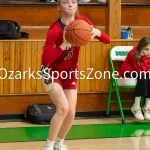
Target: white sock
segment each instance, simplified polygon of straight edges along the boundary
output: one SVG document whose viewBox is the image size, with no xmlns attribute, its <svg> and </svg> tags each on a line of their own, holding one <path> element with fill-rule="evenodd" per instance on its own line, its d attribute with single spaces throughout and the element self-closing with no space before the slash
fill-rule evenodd
<svg viewBox="0 0 150 150">
<path fill-rule="evenodd" d="M 139 108 L 140 108 L 140 103 L 141 97 L 135 97 L 135 100 L 134 107 Z"/>
<path fill-rule="evenodd" d="M 61 145 L 63 145 L 64 139 L 61 139 L 57 137 L 56 142 L 57 142 Z"/>
<path fill-rule="evenodd" d="M 51 141 L 47 139 L 46 145 L 44 150 L 51 149 L 53 149 L 55 141 Z"/>
<path fill-rule="evenodd" d="M 146 98 L 145 106 L 146 108 L 150 108 L 150 98 Z"/>
</svg>

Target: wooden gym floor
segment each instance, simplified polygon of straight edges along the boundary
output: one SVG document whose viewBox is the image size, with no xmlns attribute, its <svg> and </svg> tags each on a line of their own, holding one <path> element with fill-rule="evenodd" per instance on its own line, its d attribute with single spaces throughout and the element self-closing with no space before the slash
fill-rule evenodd
<svg viewBox="0 0 150 150">
<path fill-rule="evenodd" d="M 140 130 L 135 131 L 136 137 L 128 137 L 108 138 L 92 139 L 72 140 L 67 140 L 66 139 L 65 144 L 67 144 L 69 148 L 69 150 L 121 150 L 127 150 L 125 149 L 132 150 L 149 150 L 150 148 L 150 136 L 140 136 L 144 130 L 138 129 Z M 38 141 L 36 142 L 18 142 L 4 143 L 0 143 L 0 150 L 43 150 L 44 144 L 45 146 L 45 141 Z M 120 118 L 113 118 L 109 119 L 92 119 L 76 120 L 74 121 L 74 125 L 91 124 L 100 124 L 121 123 L 120 120 Z M 0 123 L 0 128 L 9 128 L 16 127 L 14 128 L 21 127 L 29 127 L 36 126 L 31 124 L 23 122 L 6 122 L 4 123 Z M 137 123 L 137 121 L 136 120 L 132 118 L 128 118 L 127 121 L 129 123 Z M 40 125 L 35 125 L 38 126 Z"/>
</svg>

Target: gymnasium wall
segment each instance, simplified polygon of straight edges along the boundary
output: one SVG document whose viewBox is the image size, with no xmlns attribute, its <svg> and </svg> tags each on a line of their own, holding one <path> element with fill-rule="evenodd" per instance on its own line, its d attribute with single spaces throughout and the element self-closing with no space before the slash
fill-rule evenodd
<svg viewBox="0 0 150 150">
<path fill-rule="evenodd" d="M 14 41 L 2 40 L 0 42 L 0 68 L 5 68 L 8 70 L 12 70 L 16 71 L 19 70 L 22 72 L 30 68 L 35 71 L 39 70 L 41 56 L 46 36 L 47 29 L 51 23 L 57 19 L 60 15 L 57 10 L 56 5 L 36 5 L 38 4 L 30 5 L 25 4 L 23 5 L 0 5 L 0 15 L 0 20 L 5 19 L 14 20 L 20 23 L 22 26 L 21 30 L 29 33 L 30 35 L 28 40 L 23 39 Z M 123 41 L 119 39 L 111 40 L 111 44 L 107 45 L 100 43 L 95 40 L 91 41 L 87 46 L 81 48 L 80 54 L 79 61 L 80 70 L 85 70 L 87 75 L 88 73 L 87 68 L 94 68 L 94 71 L 101 71 L 102 73 L 107 70 L 110 71 L 110 67 L 108 57 L 108 53 L 111 47 L 117 45 L 134 45 L 138 40 L 140 38 L 145 35 L 150 35 L 150 20 L 146 17 L 150 15 L 150 6 L 128 6 L 122 5 L 121 22 L 122 25 L 130 25 L 133 30 L 134 40 L 127 41 Z M 42 103 L 51 101 L 49 97 L 45 92 L 41 84 L 40 80 L 31 79 L 25 78 L 27 79 L 18 79 L 12 80 L 10 79 L 0 80 L 0 114 L 20 114 L 25 112 L 28 105 L 34 103 Z M 107 78 L 105 79 L 96 79 L 90 80 L 82 79 L 78 80 L 78 98 L 77 111 L 104 111 L 106 108 L 107 97 L 108 93 L 109 83 L 110 80 Z M 97 27 L 103 31 L 105 31 L 105 18 L 106 14 L 105 12 L 108 6 L 94 5 L 87 6 L 89 5 L 79 5 L 80 14 L 84 15 L 92 21 Z M 121 93 L 123 98 L 133 98 L 133 92 L 129 92 L 128 94 Z M 112 110 L 118 110 L 118 105 L 114 104 L 113 103 Z M 0 71 L 0 75 L 3 76 L 4 72 Z M 129 106 L 131 104 L 125 104 Z"/>
<path fill-rule="evenodd" d="M 9 1 L 26 1 L 26 2 L 40 2 L 40 0 L 0 0 L 0 1 L 5 1 L 5 2 L 8 1 L 9 2 Z M 121 0 L 122 2 L 149 2 L 149 0 Z M 106 0 L 106 1 L 108 1 Z M 95 2 L 97 2 L 95 1 Z M 92 0 L 91 0 L 92 1 Z M 94 0 L 93 0 L 94 1 Z"/>
<path fill-rule="evenodd" d="M 149 0 L 121 0 L 121 2 L 147 2 L 148 4 Z"/>
<path fill-rule="evenodd" d="M 60 15 L 55 4 L 53 5 L 38 5 L 40 4 L 30 5 L 25 4 L 23 5 L 0 5 L 0 14 L 4 14 L 0 16 L 0 20 L 5 19 L 14 20 L 21 24 L 22 28 L 20 30 L 29 32 L 30 36 L 30 38 L 34 39 L 35 38 L 45 38 L 47 30 L 50 24 L 56 20 Z M 121 25 L 124 26 L 131 26 L 133 30 L 134 38 L 136 39 L 140 38 L 146 34 L 149 35 L 150 33 L 150 20 L 146 18 L 148 17 L 146 16 L 150 16 L 150 6 L 127 6 L 123 5 L 122 7 L 121 16 Z M 91 4 L 90 6 L 86 5 L 79 5 L 79 9 L 80 15 L 83 15 L 90 19 L 92 22 L 102 30 L 105 31 L 105 24 L 106 10 L 108 6 L 106 6 Z"/>
<path fill-rule="evenodd" d="M 28 105 L 34 103 L 39 102 L 37 103 L 42 103 L 50 101 L 49 97 L 45 92 L 40 80 L 38 79 L 35 73 L 34 74 L 35 79 L 32 77 L 30 80 L 28 76 L 29 74 L 29 68 L 35 72 L 39 70 L 41 56 L 43 44 L 44 44 L 44 40 L 22 40 L 17 41 L 0 41 L 0 58 L 4 61 L 0 61 L 0 66 L 5 69 L 9 71 L 10 69 L 15 71 L 19 70 L 22 72 L 21 79 L 8 79 L 10 74 L 8 71 L 8 77 L 4 80 L 0 80 L 0 102 L 1 100 L 0 107 L 0 113 L 8 114 L 13 113 L 15 114 L 24 113 Z M 110 74 L 105 73 L 105 71 L 110 71 L 110 67 L 108 57 L 108 53 L 111 47 L 119 45 L 133 45 L 137 43 L 137 40 L 121 41 L 123 40 L 111 40 L 111 44 L 107 45 L 101 43 L 94 39 L 85 46 L 81 48 L 79 59 L 79 63 L 80 71 L 85 71 L 84 76 L 86 77 L 82 80 L 83 76 L 79 76 L 78 85 L 78 98 L 77 111 L 104 111 L 106 107 L 107 98 L 109 86 L 111 71 Z M 123 94 L 122 97 L 125 98 L 133 97 L 133 93 L 129 90 L 128 94 Z M 90 71 L 88 68 L 92 68 L 94 69 L 89 77 L 90 79 L 86 79 Z M 115 110 L 119 107 L 114 103 L 111 110 Z M 0 76 L 5 76 L 6 72 L 1 72 Z M 19 73 L 15 73 L 10 77 L 13 78 Z M 28 71 L 24 77 L 23 75 L 25 71 Z M 119 64 L 116 66 L 118 67 L 121 65 Z M 102 77 L 99 76 L 102 74 Z M 19 78 L 19 76 L 16 77 Z"/>
</svg>

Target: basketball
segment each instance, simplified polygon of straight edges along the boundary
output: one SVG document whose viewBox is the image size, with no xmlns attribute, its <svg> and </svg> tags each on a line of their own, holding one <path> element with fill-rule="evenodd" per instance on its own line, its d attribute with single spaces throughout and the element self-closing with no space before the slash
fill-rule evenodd
<svg viewBox="0 0 150 150">
<path fill-rule="evenodd" d="M 77 20 L 79 19 L 75 20 L 72 22 L 67 26 L 66 25 L 66 30 L 65 37 L 67 41 L 68 42 L 73 45 L 78 46 L 83 46 L 87 44 L 88 42 L 89 41 L 90 41 L 92 33 L 91 35 L 91 32 L 92 30 L 89 24 L 86 22 L 82 20 Z"/>
</svg>

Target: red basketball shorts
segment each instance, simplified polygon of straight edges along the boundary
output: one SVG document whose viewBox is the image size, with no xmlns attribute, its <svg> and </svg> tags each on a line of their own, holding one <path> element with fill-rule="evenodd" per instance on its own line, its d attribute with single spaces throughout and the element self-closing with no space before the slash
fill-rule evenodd
<svg viewBox="0 0 150 150">
<path fill-rule="evenodd" d="M 57 83 L 61 86 L 62 86 L 63 89 L 77 89 L 77 79 L 78 67 L 73 68 L 59 69 L 54 69 L 46 67 L 44 71 L 42 68 L 42 82 L 46 91 L 47 92 L 51 90 L 52 89 L 52 85 L 55 83 Z"/>
</svg>

